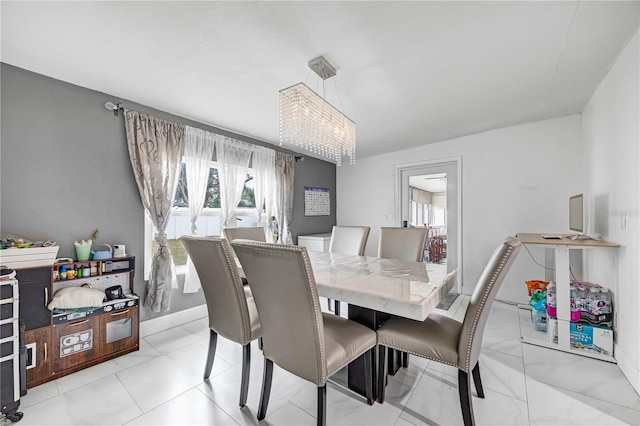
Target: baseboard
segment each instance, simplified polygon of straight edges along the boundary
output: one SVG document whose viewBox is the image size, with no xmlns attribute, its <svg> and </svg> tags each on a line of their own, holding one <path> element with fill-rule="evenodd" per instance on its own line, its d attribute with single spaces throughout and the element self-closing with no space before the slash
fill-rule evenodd
<svg viewBox="0 0 640 426">
<path fill-rule="evenodd" d="M 206 303 L 198 306 L 173 313 L 141 322 L 140 325 L 140 339 L 150 335 L 205 317 L 208 315 Z"/>
<path fill-rule="evenodd" d="M 620 349 L 619 345 L 614 345 L 614 352 L 617 364 L 623 374 L 627 379 L 638 394 L 640 394 L 640 370 L 630 357 L 628 357 L 626 353 Z"/>
</svg>

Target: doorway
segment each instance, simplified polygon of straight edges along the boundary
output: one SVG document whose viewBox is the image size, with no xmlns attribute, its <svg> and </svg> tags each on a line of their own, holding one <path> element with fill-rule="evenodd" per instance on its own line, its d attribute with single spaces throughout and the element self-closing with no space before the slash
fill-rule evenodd
<svg viewBox="0 0 640 426">
<path fill-rule="evenodd" d="M 438 247 L 433 247 L 434 252 L 429 252 L 429 243 L 425 252 L 425 260 L 440 263 L 446 263 L 448 272 L 462 265 L 461 229 L 461 157 L 399 165 L 395 166 L 396 192 L 395 198 L 397 225 L 402 227 L 406 221 L 407 226 L 430 226 L 429 237 L 439 236 L 441 240 L 446 241 L 445 252 L 437 253 Z M 461 289 L 462 271 L 460 268 L 456 285 L 459 292 Z"/>
</svg>

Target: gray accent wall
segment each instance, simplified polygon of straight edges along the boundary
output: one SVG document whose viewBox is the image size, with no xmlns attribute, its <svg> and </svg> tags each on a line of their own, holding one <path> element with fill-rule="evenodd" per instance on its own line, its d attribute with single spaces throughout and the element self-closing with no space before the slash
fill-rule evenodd
<svg viewBox="0 0 640 426">
<path fill-rule="evenodd" d="M 2 233 L 22 236 L 31 240 L 53 240 L 60 246 L 58 257 L 75 257 L 74 241 L 88 238 L 97 227 L 100 231 L 96 244 L 124 243 L 129 254 L 136 256 L 138 268 L 135 279 L 135 293 L 144 298 L 146 285 L 143 279 L 144 212 L 129 160 L 122 111 L 117 117 L 103 106 L 108 101 L 122 101 L 127 107 L 163 118 L 233 137 L 248 142 L 277 149 L 274 145 L 219 129 L 160 111 L 113 96 L 57 80 L 2 63 L 0 71 L 1 90 L 0 165 L 0 229 Z M 295 174 L 294 214 L 291 229 L 296 242 L 298 235 L 329 232 L 336 221 L 336 165 L 304 155 L 304 161 L 296 161 Z M 331 192 L 331 215 L 324 217 L 304 217 L 304 190 L 305 186 L 329 188 Z M 203 293 L 183 294 L 181 278 L 178 290 L 173 290 L 170 313 L 204 304 Z M 143 320 L 167 314 L 155 314 L 143 308 L 140 315 Z"/>
</svg>

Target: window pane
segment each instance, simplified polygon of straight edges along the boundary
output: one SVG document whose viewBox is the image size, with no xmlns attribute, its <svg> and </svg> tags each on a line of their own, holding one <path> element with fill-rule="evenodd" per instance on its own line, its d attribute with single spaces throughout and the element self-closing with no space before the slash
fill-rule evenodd
<svg viewBox="0 0 640 426">
<path fill-rule="evenodd" d="M 173 209 L 166 231 L 168 243 L 175 266 L 186 265 L 187 253 L 179 239 L 183 235 L 191 235 L 191 224 L 188 212 L 183 209 Z M 198 236 L 220 236 L 220 215 L 205 214 L 200 215 L 196 223 Z M 152 250 L 155 252 L 157 245 L 154 239 L 152 243 Z M 157 229 L 152 225 L 152 234 L 155 235 Z M 247 223 L 249 223 L 249 217 L 247 217 Z M 255 222 L 255 216 L 252 220 Z"/>
<path fill-rule="evenodd" d="M 239 227 L 251 227 L 262 226 L 258 224 L 257 219 L 255 213 L 251 213 L 251 214 L 242 215 L 240 214 L 236 215 L 236 226 Z"/>
<path fill-rule="evenodd" d="M 188 207 L 188 194 L 186 176 L 186 166 L 183 162 L 180 167 L 180 172 L 176 191 L 174 200 L 173 207 Z"/>
<path fill-rule="evenodd" d="M 445 220 L 446 210 L 444 209 L 438 208 L 434 208 L 434 221 L 433 225 L 438 226 L 444 226 L 445 224 Z"/>
<path fill-rule="evenodd" d="M 254 208 L 255 204 L 254 181 L 251 175 L 247 174 L 242 194 L 241 199 L 237 207 L 244 208 Z"/>
<path fill-rule="evenodd" d="M 169 246 L 175 266 L 186 265 L 187 253 L 179 239 L 183 235 L 191 235 L 191 224 L 188 210 L 189 202 L 186 175 L 186 166 L 183 162 L 180 167 L 180 172 L 170 220 L 166 230 Z M 197 236 L 219 236 L 221 231 L 219 211 L 205 209 L 221 209 L 218 170 L 212 166 L 209 170 L 208 184 L 202 212 L 197 221 Z M 237 207 L 241 208 L 254 209 L 255 205 L 254 180 L 252 175 L 247 173 L 240 202 Z M 238 215 L 237 226 L 257 226 L 254 210 L 245 214 Z M 153 240 L 151 248 L 155 251 L 157 244 Z M 153 235 L 157 231 L 153 226 Z"/>
<path fill-rule="evenodd" d="M 207 190 L 204 203 L 204 208 L 221 208 L 220 199 L 220 190 L 218 174 L 218 170 L 215 168 L 211 168 L 209 175 Z"/>
<path fill-rule="evenodd" d="M 217 168 L 210 168 L 208 182 L 203 208 L 221 208 L 220 193 L 220 188 Z M 182 163 L 180 169 L 180 173 L 173 205 L 173 207 L 189 207 L 188 190 L 186 176 L 186 164 Z M 255 204 L 254 181 L 253 176 L 247 173 L 244 186 L 240 201 L 237 207 L 244 208 L 254 208 Z"/>
</svg>

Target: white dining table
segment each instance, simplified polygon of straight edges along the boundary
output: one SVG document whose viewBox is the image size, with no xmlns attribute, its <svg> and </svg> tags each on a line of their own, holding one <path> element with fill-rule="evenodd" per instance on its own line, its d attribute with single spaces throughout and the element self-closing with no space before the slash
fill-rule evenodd
<svg viewBox="0 0 640 426">
<path fill-rule="evenodd" d="M 308 251 L 319 295 L 364 308 L 421 321 L 425 320 L 455 283 L 458 268 L 445 265 L 360 256 Z"/>
<path fill-rule="evenodd" d="M 455 283 L 458 271 L 456 267 L 437 264 L 405 261 L 401 260 L 308 251 L 319 295 L 348 303 L 348 318 L 375 330 L 381 326 L 390 316 L 400 316 L 423 322 L 444 297 Z M 347 387 L 364 397 L 366 388 L 364 358 L 360 357 L 349 364 L 348 368 Z M 390 351 L 388 358 L 388 372 L 393 375 L 403 365 L 408 367 L 408 355 L 397 351 Z M 374 394 L 377 394 L 377 356 L 373 356 L 370 376 L 374 385 Z"/>
</svg>

